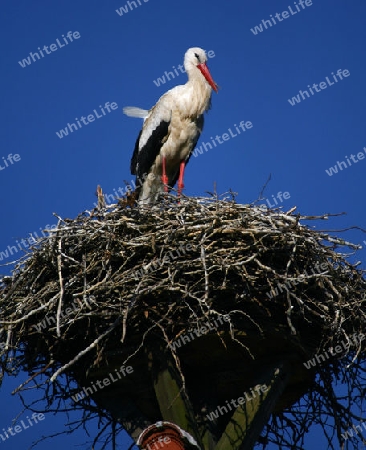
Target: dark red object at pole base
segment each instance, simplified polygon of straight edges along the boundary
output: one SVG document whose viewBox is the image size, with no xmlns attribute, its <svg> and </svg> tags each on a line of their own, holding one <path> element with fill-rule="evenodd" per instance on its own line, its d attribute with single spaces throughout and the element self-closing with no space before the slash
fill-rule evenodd
<svg viewBox="0 0 366 450">
<path fill-rule="evenodd" d="M 191 450 L 200 449 L 193 437 L 188 433 L 173 423 L 165 421 L 159 421 L 145 429 L 140 435 L 137 441 L 137 445 L 143 450 Z"/>
</svg>

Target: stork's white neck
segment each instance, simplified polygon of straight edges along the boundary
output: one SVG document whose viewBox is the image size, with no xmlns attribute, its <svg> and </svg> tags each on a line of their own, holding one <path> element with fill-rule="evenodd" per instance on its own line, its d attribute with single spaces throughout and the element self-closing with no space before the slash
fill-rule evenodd
<svg viewBox="0 0 366 450">
<path fill-rule="evenodd" d="M 188 80 L 185 85 L 185 89 L 187 96 L 186 109 L 189 115 L 200 115 L 204 113 L 210 106 L 210 100 L 212 89 L 202 74 L 197 67 L 192 67 L 187 69 Z"/>
</svg>

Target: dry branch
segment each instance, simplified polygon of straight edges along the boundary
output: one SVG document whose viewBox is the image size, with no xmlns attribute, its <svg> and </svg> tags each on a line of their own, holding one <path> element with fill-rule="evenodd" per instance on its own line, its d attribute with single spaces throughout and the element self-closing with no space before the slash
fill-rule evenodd
<svg viewBox="0 0 366 450">
<path fill-rule="evenodd" d="M 63 372 L 80 383 L 87 379 L 87 374 L 109 365 L 111 352 L 121 352 L 124 362 L 132 360 L 144 351 L 144 339 L 160 339 L 183 373 L 190 355 L 172 347 L 172 342 L 220 317 L 229 317 L 229 322 L 207 334 L 207 338 L 217 339 L 224 352 L 234 348 L 243 357 L 243 364 L 257 364 L 283 352 L 297 368 L 298 384 L 293 380 L 294 393 L 286 392 L 273 420 L 268 425 L 263 442 L 273 441 L 285 448 L 286 440 L 279 424 L 290 426 L 285 413 L 292 413 L 297 419 L 293 421 L 292 443 L 300 440 L 300 429 L 308 428 L 309 416 L 316 422 L 319 409 L 335 418 L 338 428 L 348 429 L 354 416 L 335 409 L 335 398 L 329 399 L 329 408 L 324 411 L 322 396 L 314 395 L 321 387 L 326 373 L 328 380 L 344 378 L 352 389 L 363 374 L 364 341 L 310 370 L 302 368 L 304 362 L 337 346 L 342 341 L 353 342 L 352 337 L 366 331 L 365 273 L 347 259 L 359 247 L 323 230 L 319 232 L 304 225 L 305 221 L 327 220 L 329 216 L 300 216 L 293 207 L 288 213 L 277 210 L 264 210 L 253 205 L 242 205 L 229 198 L 182 198 L 180 204 L 169 194 L 161 204 L 148 208 L 126 207 L 126 203 L 84 212 L 73 220 L 59 218 L 58 228 L 39 240 L 28 256 L 18 263 L 11 278 L 4 278 L 0 287 L 0 341 L 1 371 L 12 374 L 22 369 L 30 373 L 29 381 L 34 380 L 34 372 L 45 373 L 52 382 Z M 196 412 L 199 422 L 207 405 L 203 399 Z M 351 388 L 348 403 L 360 401 Z M 10 364 L 12 349 L 15 353 L 16 369 Z M 300 416 L 297 400 L 306 404 Z M 189 343 L 191 350 L 195 352 L 195 343 Z M 189 374 L 186 383 L 189 394 Z M 335 395 L 332 390 L 323 395 Z"/>
</svg>

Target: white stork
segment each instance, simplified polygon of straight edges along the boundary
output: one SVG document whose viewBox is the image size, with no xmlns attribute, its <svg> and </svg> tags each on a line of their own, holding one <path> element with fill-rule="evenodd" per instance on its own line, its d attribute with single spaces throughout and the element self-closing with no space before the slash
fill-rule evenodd
<svg viewBox="0 0 366 450">
<path fill-rule="evenodd" d="M 144 119 L 143 127 L 138 136 L 131 161 L 131 173 L 136 176 L 136 181 L 138 197 L 141 203 L 146 204 L 155 202 L 160 192 L 165 191 L 173 187 L 178 179 L 178 197 L 184 187 L 183 180 L 185 167 L 198 140 L 203 128 L 204 119 L 203 115 L 210 107 L 212 89 L 218 92 L 218 87 L 212 77 L 206 64 L 207 56 L 203 49 L 195 47 L 187 50 L 184 59 L 184 67 L 189 79 L 186 84 L 177 86 L 165 93 L 159 100 L 153 108 L 148 111 L 134 107 L 125 107 L 123 110 L 126 115 L 133 117 L 139 117 Z"/>
</svg>

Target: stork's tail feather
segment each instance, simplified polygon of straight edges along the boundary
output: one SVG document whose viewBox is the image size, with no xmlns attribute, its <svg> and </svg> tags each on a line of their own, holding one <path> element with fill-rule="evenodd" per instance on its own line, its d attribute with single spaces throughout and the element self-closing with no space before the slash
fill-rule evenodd
<svg viewBox="0 0 366 450">
<path fill-rule="evenodd" d="M 149 112 L 150 111 L 137 107 L 128 106 L 123 108 L 123 113 L 128 116 L 131 117 L 141 118 L 145 119 L 148 116 Z"/>
</svg>

